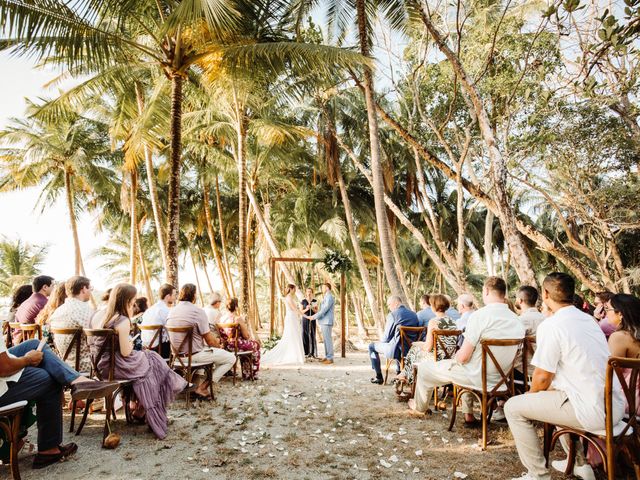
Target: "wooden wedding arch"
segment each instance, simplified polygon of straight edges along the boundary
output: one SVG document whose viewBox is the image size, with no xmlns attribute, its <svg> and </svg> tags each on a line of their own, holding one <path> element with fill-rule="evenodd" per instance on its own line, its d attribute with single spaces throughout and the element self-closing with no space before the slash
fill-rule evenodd
<svg viewBox="0 0 640 480">
<path fill-rule="evenodd" d="M 276 284 L 276 266 L 278 262 L 301 263 L 312 263 L 321 262 L 323 259 L 305 258 L 271 257 L 270 262 L 270 335 L 273 336 L 275 332 L 275 310 L 276 298 L 275 294 Z M 341 357 L 346 358 L 346 277 L 344 272 L 341 272 L 340 281 L 340 307 L 341 329 Z"/>
</svg>

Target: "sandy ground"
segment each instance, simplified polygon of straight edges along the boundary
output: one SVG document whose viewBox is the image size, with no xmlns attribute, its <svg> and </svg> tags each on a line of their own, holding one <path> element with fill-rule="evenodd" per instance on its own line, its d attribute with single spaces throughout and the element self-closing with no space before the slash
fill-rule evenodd
<svg viewBox="0 0 640 480">
<path fill-rule="evenodd" d="M 170 411 L 170 433 L 164 441 L 157 440 L 144 426 L 127 426 L 120 415 L 114 429 L 123 436 L 121 445 L 115 451 L 100 449 L 101 429 L 100 416 L 93 417 L 79 438 L 65 433 L 65 440 L 79 443 L 79 452 L 67 461 L 40 471 L 31 469 L 33 452 L 29 453 L 29 446 L 21 453 L 20 466 L 23 479 L 149 479 L 153 478 L 216 479 L 272 478 L 295 479 L 366 479 L 387 478 L 432 479 L 508 479 L 523 474 L 507 424 L 493 423 L 490 429 L 491 446 L 483 453 L 477 445 L 479 431 L 463 429 L 461 416 L 453 432 L 448 432 L 448 413 L 439 412 L 429 417 L 410 416 L 405 404 L 396 401 L 392 385 L 383 387 L 370 384 L 371 372 L 366 353 L 349 353 L 346 359 L 337 358 L 334 366 L 325 366 L 315 362 L 296 368 L 277 368 L 262 371 L 257 382 L 239 382 L 234 388 L 228 378 L 217 386 L 216 401 L 200 403 L 186 411 L 184 399 L 177 399 Z M 8 478 L 8 467 L 0 467 L 0 478 Z M 35 443 L 35 428 L 31 428 L 29 440 Z M 68 414 L 64 423 L 68 428 Z"/>
</svg>

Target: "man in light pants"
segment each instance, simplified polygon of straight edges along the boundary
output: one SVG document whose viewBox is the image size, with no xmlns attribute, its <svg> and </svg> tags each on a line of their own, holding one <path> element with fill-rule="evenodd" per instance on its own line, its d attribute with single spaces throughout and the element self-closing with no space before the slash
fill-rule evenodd
<svg viewBox="0 0 640 480">
<path fill-rule="evenodd" d="M 323 364 L 333 364 L 334 353 L 333 346 L 332 332 L 334 320 L 334 315 L 335 299 L 332 293 L 332 286 L 328 283 L 323 283 L 323 292 L 324 296 L 319 310 L 315 315 L 307 317 L 310 320 L 316 320 L 318 325 L 319 325 L 323 336 L 325 351 L 325 357 L 322 361 Z"/>
<path fill-rule="evenodd" d="M 575 286 L 573 278 L 564 273 L 555 272 L 544 279 L 542 295 L 544 302 L 554 314 L 542 322 L 537 329 L 537 348 L 531 362 L 536 368 L 529 393 L 508 399 L 504 407 L 504 412 L 515 441 L 520 459 L 527 471 L 524 477 L 517 478 L 546 480 L 551 479 L 533 421 L 537 421 L 595 432 L 605 430 L 604 390 L 607 362 L 610 354 L 604 334 L 592 317 L 574 307 L 572 303 Z M 577 448 L 573 475 L 584 480 L 596 479 L 593 470 L 585 460 L 581 448 Z M 613 390 L 613 426 L 621 421 L 624 411 L 624 402 L 620 385 L 616 380 Z M 556 470 L 565 471 L 567 460 L 551 462 Z M 568 445 L 565 436 L 560 438 L 566 452 Z"/>
</svg>

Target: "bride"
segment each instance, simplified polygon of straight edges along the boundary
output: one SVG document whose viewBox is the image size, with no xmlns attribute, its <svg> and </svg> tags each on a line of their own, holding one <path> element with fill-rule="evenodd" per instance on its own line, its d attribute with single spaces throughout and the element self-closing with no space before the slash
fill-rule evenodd
<svg viewBox="0 0 640 480">
<path fill-rule="evenodd" d="M 302 336 L 301 318 L 302 312 L 298 306 L 298 302 L 295 293 L 296 289 L 295 285 L 289 284 L 286 290 L 286 295 L 284 298 L 286 306 L 286 312 L 283 335 L 275 347 L 265 353 L 262 357 L 261 361 L 262 365 L 296 365 L 303 364 L 305 359 Z"/>
</svg>

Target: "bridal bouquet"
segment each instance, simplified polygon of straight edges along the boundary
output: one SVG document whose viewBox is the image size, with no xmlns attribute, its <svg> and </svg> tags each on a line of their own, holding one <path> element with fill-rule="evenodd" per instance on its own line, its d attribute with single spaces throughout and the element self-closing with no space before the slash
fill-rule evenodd
<svg viewBox="0 0 640 480">
<path fill-rule="evenodd" d="M 332 250 L 327 250 L 323 260 L 324 266 L 326 270 L 330 273 L 342 272 L 346 272 L 351 269 L 352 265 L 351 259 L 346 254 Z"/>
</svg>

